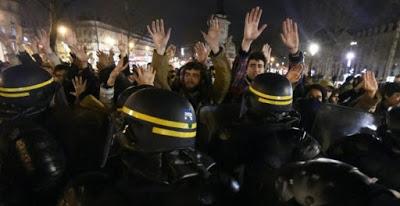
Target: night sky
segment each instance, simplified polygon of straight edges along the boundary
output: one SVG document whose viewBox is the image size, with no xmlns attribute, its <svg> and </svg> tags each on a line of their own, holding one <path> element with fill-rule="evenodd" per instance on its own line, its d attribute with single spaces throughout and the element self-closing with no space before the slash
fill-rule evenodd
<svg viewBox="0 0 400 206">
<path fill-rule="evenodd" d="M 355 30 L 400 18 L 400 0 L 225 0 L 225 12 L 232 23 L 230 29 L 236 43 L 240 42 L 242 38 L 243 22 L 246 11 L 258 5 L 264 10 L 261 22 L 269 25 L 267 29 L 255 44 L 260 45 L 265 42 L 269 42 L 276 51 L 282 50 L 279 35 L 282 20 L 286 17 L 291 17 L 299 22 L 302 39 L 309 39 L 312 33 L 322 28 L 331 29 L 336 26 L 345 27 L 350 30 Z M 92 17 L 96 16 L 103 21 L 112 24 L 131 29 L 136 32 L 145 32 L 145 25 L 155 18 L 164 18 L 168 26 L 173 28 L 171 42 L 179 46 L 190 44 L 201 39 L 200 29 L 206 30 L 206 20 L 218 10 L 216 0 L 98 0 L 75 0 L 71 7 L 64 10 L 64 16 L 68 20 L 76 20 L 79 16 Z M 27 0 L 31 2 L 29 10 L 42 9 L 34 0 Z M 334 19 L 334 15 L 343 17 L 341 21 Z"/>
</svg>

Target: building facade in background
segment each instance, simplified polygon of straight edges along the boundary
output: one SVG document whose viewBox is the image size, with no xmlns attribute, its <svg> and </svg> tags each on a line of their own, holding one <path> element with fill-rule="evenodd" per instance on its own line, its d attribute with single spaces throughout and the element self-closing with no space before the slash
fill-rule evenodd
<svg viewBox="0 0 400 206">
<path fill-rule="evenodd" d="M 306 62 L 309 66 L 311 62 L 315 73 L 327 77 L 337 76 L 343 79 L 345 75 L 359 74 L 365 69 L 374 70 L 379 79 L 385 80 L 387 76 L 392 76 L 400 73 L 399 60 L 400 52 L 399 37 L 399 16 L 400 2 L 397 0 L 389 0 L 384 3 L 377 1 L 347 0 L 309 0 L 306 5 L 299 2 L 293 2 L 299 9 L 292 13 L 296 20 L 300 23 L 302 34 L 303 50 L 307 51 L 310 44 L 315 43 L 319 44 L 320 48 L 319 52 L 313 57 L 307 55 Z M 352 57 L 354 55 L 350 62 L 348 57 Z"/>
<path fill-rule="evenodd" d="M 315 73 L 327 77 L 349 75 L 362 73 L 365 69 L 375 71 L 377 77 L 382 80 L 386 80 L 387 77 L 396 75 L 400 73 L 400 21 L 380 25 L 355 32 L 351 34 L 345 30 L 329 33 L 321 31 L 315 35 L 315 39 L 320 43 L 321 51 L 314 57 L 312 66 L 315 70 Z M 353 56 L 353 58 L 348 58 Z"/>
<path fill-rule="evenodd" d="M 78 21 L 74 26 L 78 42 L 79 42 L 86 47 L 90 57 L 90 63 L 95 67 L 97 60 L 96 52 L 100 50 L 107 53 L 112 49 L 115 54 L 115 58 L 116 60 L 120 52 L 118 48 L 118 44 L 121 43 L 126 46 L 126 49 L 130 54 L 129 58 L 132 63 L 141 65 L 151 62 L 152 55 L 154 48 L 152 40 L 146 36 L 138 35 L 102 22 L 93 20 Z M 67 59 L 69 55 L 67 47 L 63 42 L 63 34 L 59 34 L 57 49 L 61 57 Z"/>
<path fill-rule="evenodd" d="M 17 42 L 23 41 L 22 40 L 22 29 L 20 15 L 20 5 L 18 1 L 16 0 L 0 0 L 0 30 L 7 35 L 14 41 L 13 46 L 15 50 L 16 48 Z M 5 54 L 6 52 L 4 47 L 5 46 L 0 43 L 0 60 L 4 61 L 5 59 Z"/>
</svg>

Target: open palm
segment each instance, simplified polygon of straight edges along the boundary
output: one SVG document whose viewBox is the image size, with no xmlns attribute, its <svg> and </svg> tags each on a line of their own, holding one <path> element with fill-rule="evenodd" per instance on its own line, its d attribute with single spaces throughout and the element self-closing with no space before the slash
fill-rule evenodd
<svg viewBox="0 0 400 206">
<path fill-rule="evenodd" d="M 252 41 L 256 40 L 265 29 L 266 29 L 267 25 L 265 24 L 260 27 L 262 28 L 259 28 L 259 25 L 262 14 L 262 9 L 261 9 L 258 7 L 251 9 L 251 12 L 246 14 L 244 32 L 244 39 L 248 41 Z"/>
<path fill-rule="evenodd" d="M 294 54 L 298 52 L 299 48 L 299 43 L 300 45 L 298 30 L 297 23 L 292 20 L 293 19 L 288 18 L 282 23 L 282 27 L 283 33 L 281 33 L 281 37 L 282 41 L 288 49 L 290 53 Z"/>
<path fill-rule="evenodd" d="M 170 27 L 167 32 L 165 32 L 163 19 L 158 19 L 154 21 L 153 21 L 150 28 L 149 24 L 147 27 L 148 31 L 152 38 L 158 54 L 163 55 L 164 55 L 170 36 L 171 32 L 171 31 Z"/>
<path fill-rule="evenodd" d="M 220 32 L 220 26 L 219 22 L 217 18 L 212 17 L 212 18 L 209 23 L 209 29 L 207 34 L 203 32 L 202 33 L 204 39 L 214 53 L 218 52 L 219 48 Z"/>
</svg>

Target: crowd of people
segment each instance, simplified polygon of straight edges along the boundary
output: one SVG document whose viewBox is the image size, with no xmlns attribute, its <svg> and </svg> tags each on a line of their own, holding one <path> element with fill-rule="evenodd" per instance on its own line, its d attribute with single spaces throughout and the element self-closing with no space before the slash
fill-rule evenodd
<svg viewBox="0 0 400 206">
<path fill-rule="evenodd" d="M 151 63 L 143 66 L 129 65 L 126 45 L 119 44 L 119 60 L 114 63 L 114 52 L 97 51 L 98 62 L 96 66 L 89 64 L 87 51 L 72 32 L 63 39 L 70 49 L 71 62 L 62 62 L 50 46 L 49 33 L 40 31 L 34 45 L 16 45 L 4 34 L 0 33 L 0 41 L 7 47 L 6 61 L 0 64 L 0 205 L 88 205 L 298 205 L 311 206 L 400 205 L 400 156 L 400 87 L 400 83 L 379 83 L 371 70 L 360 75 L 348 77 L 342 85 L 336 85 L 334 79 L 317 79 L 307 75 L 303 52 L 301 50 L 297 23 L 289 18 L 283 20 L 281 39 L 288 52 L 289 65 L 287 74 L 268 73 L 267 68 L 271 61 L 271 47 L 266 43 L 261 51 L 252 51 L 252 45 L 268 27 L 261 23 L 262 9 L 256 6 L 245 15 L 243 37 L 237 56 L 231 65 L 220 42 L 221 27 L 218 18 L 212 17 L 208 23 L 208 32 L 202 32 L 203 40 L 194 45 L 194 59 L 178 69 L 171 66 L 170 61 L 175 55 L 175 46 L 168 44 L 172 31 L 162 19 L 156 19 L 146 27 L 155 47 Z"/>
</svg>

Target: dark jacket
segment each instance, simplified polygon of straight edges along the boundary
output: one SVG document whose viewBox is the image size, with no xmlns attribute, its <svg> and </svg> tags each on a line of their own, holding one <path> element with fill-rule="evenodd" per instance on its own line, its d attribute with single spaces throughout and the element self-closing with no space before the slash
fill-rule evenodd
<svg viewBox="0 0 400 206">
<path fill-rule="evenodd" d="M 100 84 L 99 80 L 90 66 L 87 68 L 83 69 L 79 69 L 76 65 L 72 64 L 70 68 L 67 72 L 66 78 L 63 84 L 65 92 L 67 99 L 70 104 L 73 104 L 76 98 L 71 94 L 70 93 L 75 91 L 74 87 L 73 86 L 72 81 L 76 76 L 81 77 L 82 77 L 84 81 L 86 80 L 87 81 L 86 85 L 86 90 L 81 94 L 79 98 L 82 100 L 84 98 L 89 95 L 93 95 L 94 97 L 99 98 L 99 94 Z"/>
</svg>

